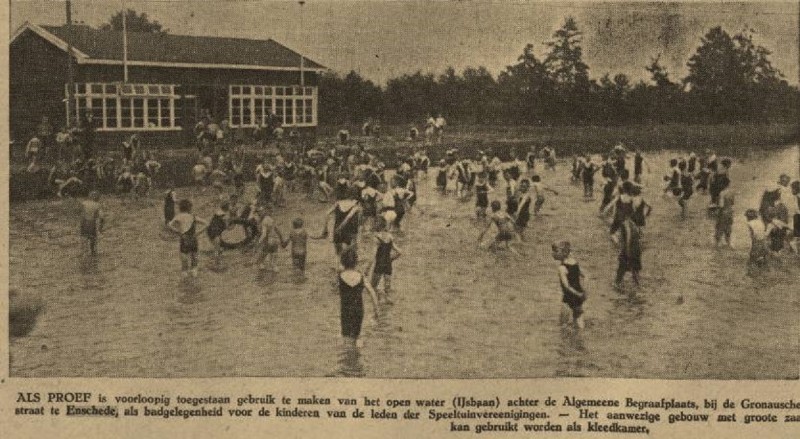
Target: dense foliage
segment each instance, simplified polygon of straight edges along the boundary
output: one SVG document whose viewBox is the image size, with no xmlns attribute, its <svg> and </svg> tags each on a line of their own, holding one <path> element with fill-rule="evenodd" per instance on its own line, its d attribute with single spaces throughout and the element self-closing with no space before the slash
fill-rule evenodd
<svg viewBox="0 0 800 439">
<path fill-rule="evenodd" d="M 438 76 L 420 71 L 390 79 L 383 89 L 352 71 L 343 78 L 333 72 L 324 76 L 320 85 L 320 123 L 325 124 L 354 124 L 372 116 L 388 123 L 418 122 L 427 114 L 442 113 L 451 123 L 472 124 L 514 124 L 541 125 L 675 123 L 739 123 L 796 122 L 800 117 L 800 89 L 790 86 L 769 60 L 770 51 L 754 43 L 752 29 L 730 35 L 720 27 L 710 28 L 688 61 L 688 75 L 682 79 L 673 79 L 655 56 L 646 68 L 651 80 L 634 83 L 624 74 L 605 75 L 596 80 L 589 77 L 590 68 L 582 59 L 582 35 L 575 20 L 569 17 L 546 44 L 547 54 L 541 59 L 534 54 L 534 46 L 528 44 L 516 61 L 495 77 L 484 67 L 469 67 L 459 74 L 451 67 Z"/>
</svg>

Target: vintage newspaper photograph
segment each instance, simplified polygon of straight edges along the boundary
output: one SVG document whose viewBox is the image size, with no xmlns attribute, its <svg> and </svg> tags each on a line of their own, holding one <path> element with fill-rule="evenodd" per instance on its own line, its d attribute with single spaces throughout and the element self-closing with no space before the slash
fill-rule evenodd
<svg viewBox="0 0 800 439">
<path fill-rule="evenodd" d="M 800 6 L 797 2 L 633 2 L 233 0 L 11 0 L 3 6 L 5 31 L 3 196 L 7 196 L 3 265 L 8 313 L 0 412 L 19 437 L 65 435 L 100 435 L 164 431 L 195 436 L 260 431 L 281 437 L 580 433 L 664 437 L 798 437 L 800 428 Z M 201 421 L 184 431 L 175 419 Z"/>
</svg>

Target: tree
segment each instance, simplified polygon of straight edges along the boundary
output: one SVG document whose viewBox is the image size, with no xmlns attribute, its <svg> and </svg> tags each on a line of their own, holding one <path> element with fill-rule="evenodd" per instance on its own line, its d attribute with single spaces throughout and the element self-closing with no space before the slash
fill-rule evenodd
<svg viewBox="0 0 800 439">
<path fill-rule="evenodd" d="M 763 117 L 766 103 L 761 98 L 772 89 L 780 87 L 783 82 L 781 73 L 773 67 L 767 56 L 771 55 L 767 49 L 757 45 L 753 41 L 752 30 L 739 32 L 732 37 L 719 26 L 710 30 L 701 40 L 701 44 L 688 62 L 689 72 L 683 83 L 688 86 L 693 100 L 714 122 L 731 122 Z"/>
<path fill-rule="evenodd" d="M 125 12 L 126 24 L 127 30 L 130 32 L 155 33 L 167 33 L 168 29 L 163 29 L 162 25 L 156 20 L 151 21 L 146 13 L 139 14 L 134 10 L 128 8 Z M 119 11 L 110 18 L 109 22 L 101 26 L 101 30 L 106 30 L 123 31 L 123 11 Z"/>
<path fill-rule="evenodd" d="M 590 94 L 592 83 L 589 79 L 588 73 L 589 67 L 582 60 L 581 37 L 582 33 L 578 30 L 577 23 L 573 17 L 567 17 L 563 26 L 554 33 L 551 41 L 546 44 L 550 49 L 544 63 L 550 72 L 556 86 L 558 104 L 553 107 L 553 115 L 560 123 L 585 122 L 591 117 L 595 110 L 594 103 Z"/>
</svg>

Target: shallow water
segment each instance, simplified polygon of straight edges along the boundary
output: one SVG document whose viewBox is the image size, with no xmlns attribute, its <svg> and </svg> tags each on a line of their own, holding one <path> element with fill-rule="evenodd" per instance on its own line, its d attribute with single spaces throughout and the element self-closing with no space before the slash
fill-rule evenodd
<svg viewBox="0 0 800 439">
<path fill-rule="evenodd" d="M 676 204 L 659 196 L 668 153 L 647 156 L 654 173 L 645 176 L 647 200 L 655 207 L 647 228 L 641 289 L 617 293 L 610 288 L 617 254 L 607 237 L 607 228 L 596 215 L 597 202 L 583 202 L 580 188 L 569 184 L 566 167 L 541 174 L 561 195 L 549 195 L 541 217 L 532 220 L 520 257 L 477 249 L 473 205 L 437 195 L 430 188 L 434 176 L 420 186 L 419 208 L 406 217 L 406 233 L 396 239 L 404 254 L 395 264 L 394 306 L 382 308 L 378 320 L 371 319 L 371 305 L 367 298 L 362 348 L 344 349 L 339 340 L 339 305 L 334 283 L 333 246 L 325 241 L 310 241 L 306 282 L 295 281 L 288 252 L 278 253 L 278 274 L 259 274 L 251 255 L 236 249 L 225 253 L 223 270 L 211 270 L 209 254 L 201 254 L 201 275 L 196 285 L 180 282 L 176 240 L 162 232 L 160 197 L 138 202 L 104 198 L 111 224 L 100 240 L 100 256 L 96 261 L 82 255 L 73 201 L 44 201 L 14 204 L 10 213 L 10 284 L 21 293 L 41 296 L 47 307 L 29 336 L 11 340 L 11 376 L 205 377 L 210 376 L 329 376 L 423 378 L 478 378 L 579 376 L 641 378 L 798 378 L 800 306 L 796 292 L 800 273 L 797 259 L 786 259 L 783 266 L 754 279 L 744 275 L 749 245 L 742 211 L 756 205 L 761 188 L 782 172 L 796 172 L 797 148 L 737 162 L 731 175 L 738 193 L 733 250 L 715 250 L 711 244 L 714 224 L 705 218 L 706 197 L 693 197 L 689 218 L 681 221 Z M 550 242 L 569 238 L 576 258 L 589 274 L 586 330 L 579 331 L 559 325 L 560 293 Z M 325 205 L 309 202 L 297 195 L 276 215 L 281 229 L 287 234 L 293 217 L 302 216 L 311 235 L 320 231 Z M 213 211 L 212 194 L 193 194 L 197 213 L 207 218 Z M 361 245 L 363 260 L 371 256 L 371 245 Z M 502 187 L 489 196 L 502 198 Z M 201 240 L 201 250 L 209 250 L 210 244 Z"/>
</svg>

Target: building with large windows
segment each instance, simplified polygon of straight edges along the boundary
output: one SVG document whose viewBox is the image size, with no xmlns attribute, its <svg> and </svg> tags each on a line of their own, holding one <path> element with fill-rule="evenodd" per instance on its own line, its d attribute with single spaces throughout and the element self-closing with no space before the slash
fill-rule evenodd
<svg viewBox="0 0 800 439">
<path fill-rule="evenodd" d="M 26 23 L 13 34 L 10 44 L 10 128 L 12 139 L 25 142 L 45 115 L 56 126 L 65 125 L 88 112 L 92 112 L 98 141 L 112 144 L 134 132 L 146 132 L 152 144 L 180 146 L 192 140 L 195 123 L 204 115 L 209 115 L 218 123 L 225 119 L 234 130 L 265 126 L 270 115 L 285 127 L 300 130 L 313 130 L 317 124 L 318 78 L 326 68 L 272 40 L 259 40 L 127 32 L 127 57 L 123 56 L 123 37 L 121 32 L 95 29 L 84 25 L 53 27 Z M 68 56 L 73 60 L 73 93 L 69 93 Z M 74 100 L 68 105 L 70 94 Z"/>
</svg>

